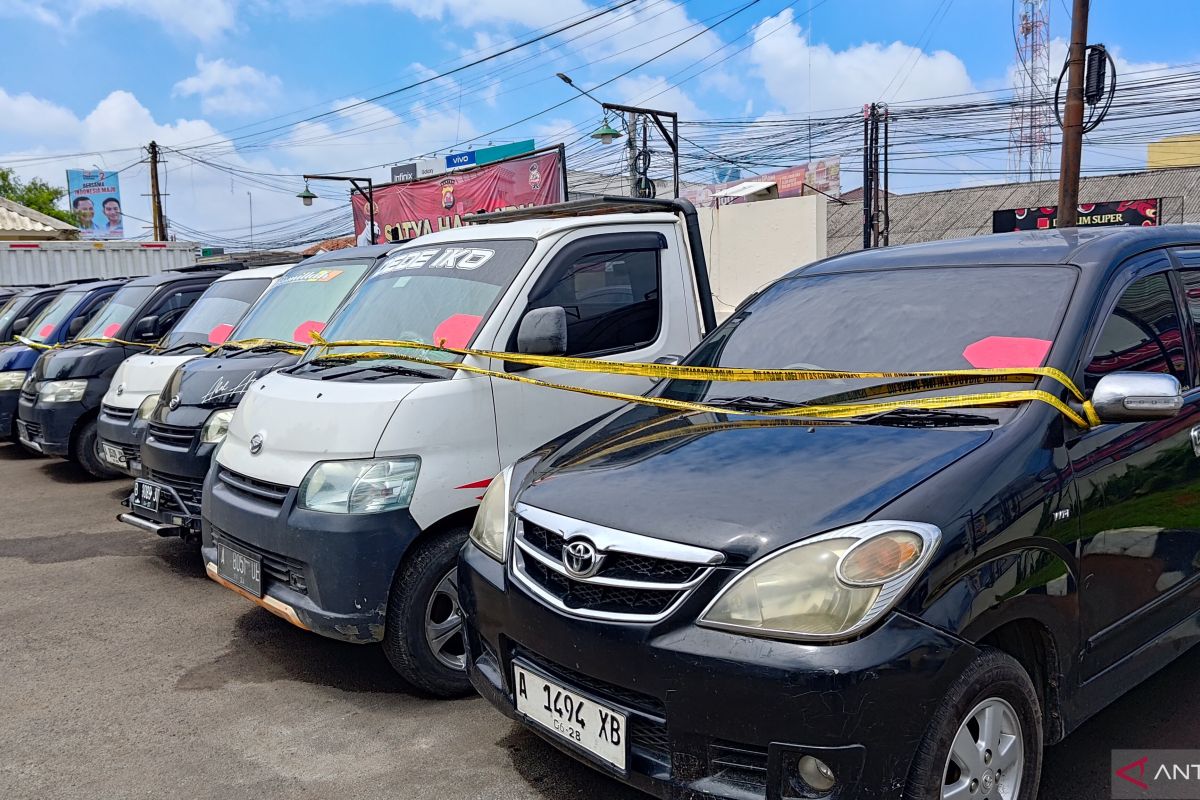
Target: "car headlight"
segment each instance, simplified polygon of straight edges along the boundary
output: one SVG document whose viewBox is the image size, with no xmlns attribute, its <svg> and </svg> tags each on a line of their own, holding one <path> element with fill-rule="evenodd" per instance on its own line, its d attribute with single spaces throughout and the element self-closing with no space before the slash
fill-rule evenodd
<svg viewBox="0 0 1200 800">
<path fill-rule="evenodd" d="M 230 421 L 236 409 L 222 409 L 212 413 L 204 423 L 201 433 L 201 443 L 218 443 L 224 440 L 227 434 Z"/>
<path fill-rule="evenodd" d="M 377 513 L 406 508 L 411 501 L 420 465 L 419 457 L 319 462 L 311 469 L 299 488 L 299 506 L 311 510 L 335 513 Z"/>
<path fill-rule="evenodd" d="M 139 406 L 136 413 L 137 418 L 141 420 L 147 419 L 152 415 L 158 404 L 160 397 L 156 394 L 152 394 L 144 399 Z"/>
<path fill-rule="evenodd" d="M 935 525 L 900 521 L 872 521 L 826 533 L 785 548 L 757 562 L 726 586 L 703 613 L 699 624 L 767 637 L 819 641 L 847 638 L 865 630 L 895 605 L 937 549 L 942 534 Z"/>
<path fill-rule="evenodd" d="M 482 550 L 496 560 L 503 562 L 506 556 L 510 518 L 509 488 L 512 471 L 511 464 L 495 477 L 488 486 L 483 496 L 469 535 L 472 542 Z"/>
<path fill-rule="evenodd" d="M 0 372 L 0 390 L 13 390 L 20 389 L 26 378 L 28 373 L 25 371 L 17 370 L 19 371 L 6 371 Z"/>
<path fill-rule="evenodd" d="M 76 402 L 82 399 L 87 387 L 87 379 L 72 379 L 68 380 L 49 381 L 42 383 L 39 390 L 39 401 L 46 403 L 55 403 Z"/>
</svg>

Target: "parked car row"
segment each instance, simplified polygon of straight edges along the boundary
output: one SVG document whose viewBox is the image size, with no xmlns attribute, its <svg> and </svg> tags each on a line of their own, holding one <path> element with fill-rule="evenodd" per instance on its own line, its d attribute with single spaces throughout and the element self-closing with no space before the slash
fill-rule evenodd
<svg viewBox="0 0 1200 800">
<path fill-rule="evenodd" d="M 215 278 L 176 325 L 144 323 L 157 287 L 76 332 L 89 343 L 44 352 L 21 395 L 22 442 L 70 455 L 70 430 L 100 406 L 90 459 L 135 477 L 122 522 L 195 544 L 210 579 L 302 629 L 352 643 L 380 643 L 396 671 L 421 692 L 442 698 L 477 692 L 561 750 L 626 783 L 664 798 L 1034 798 L 1044 748 L 1197 642 L 1200 616 L 1200 227 L 1021 233 L 847 254 L 798 269 L 750 296 L 718 327 L 690 206 L 669 202 L 607 207 L 574 204 L 499 214 L 407 243 L 330 252 L 277 272 L 248 271 Z M 117 364 L 91 353 L 127 348 L 115 340 L 153 331 L 158 347 Z M 69 426 L 42 406 L 72 404 Z M 657 366 L 586 368 L 604 360 Z M 785 376 L 730 372 L 749 369 L 798 372 Z M 110 377 L 103 389 L 69 384 Z"/>
</svg>

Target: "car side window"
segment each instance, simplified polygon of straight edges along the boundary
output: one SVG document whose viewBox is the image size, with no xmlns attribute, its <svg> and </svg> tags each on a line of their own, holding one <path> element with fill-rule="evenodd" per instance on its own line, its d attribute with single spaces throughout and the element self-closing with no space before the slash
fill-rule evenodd
<svg viewBox="0 0 1200 800">
<path fill-rule="evenodd" d="M 1085 370 L 1086 388 L 1090 392 L 1105 374 L 1121 371 L 1173 373 L 1185 387 L 1190 383 L 1187 378 L 1183 332 L 1167 272 L 1144 276 L 1136 280 L 1125 289 L 1116 305 L 1104 323 L 1089 363 Z"/>
<path fill-rule="evenodd" d="M 146 315 L 158 316 L 160 320 L 159 325 L 162 330 L 166 330 L 176 322 L 182 315 L 203 293 L 206 287 L 190 287 L 179 289 L 168 294 L 160 299 L 153 310 Z"/>
<path fill-rule="evenodd" d="M 95 296 L 89 300 L 86 306 L 77 314 L 77 318 L 81 319 L 82 323 L 77 323 L 80 329 L 90 321 L 107 303 L 112 298 L 113 293 L 103 295 Z"/>
<path fill-rule="evenodd" d="M 660 287 L 660 250 L 623 250 L 591 253 L 563 261 L 554 267 L 536 296 L 530 298 L 528 309 L 560 306 L 565 309 L 567 321 L 567 355 L 580 355 L 632 349 L 648 344 L 656 338 L 661 318 Z"/>
</svg>

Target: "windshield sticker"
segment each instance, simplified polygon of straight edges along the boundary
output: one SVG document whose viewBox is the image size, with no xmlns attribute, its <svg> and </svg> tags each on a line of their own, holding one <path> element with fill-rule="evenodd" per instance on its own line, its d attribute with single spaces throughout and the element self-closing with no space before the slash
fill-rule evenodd
<svg viewBox="0 0 1200 800">
<path fill-rule="evenodd" d="M 314 341 L 311 335 L 313 333 L 321 334 L 325 327 L 325 323 L 313 320 L 308 320 L 297 326 L 293 332 L 292 337 L 293 341 L 303 344 L 308 345 Z"/>
<path fill-rule="evenodd" d="M 233 330 L 233 325 L 223 323 L 215 326 L 208 334 L 208 342 L 214 344 L 221 344 L 227 340 Z"/>
<path fill-rule="evenodd" d="M 327 282 L 337 277 L 343 273 L 343 270 L 337 269 L 315 269 L 299 273 L 295 275 L 285 277 L 279 280 L 279 284 L 288 284 L 306 282 Z"/>
<path fill-rule="evenodd" d="M 456 347 L 465 347 L 469 342 L 482 321 L 482 316 L 466 314 L 454 314 L 438 324 L 433 333 L 433 342 L 441 346 Z"/>
<path fill-rule="evenodd" d="M 993 368 L 1030 368 L 1042 366 L 1050 350 L 1052 342 L 1048 340 L 1033 338 L 998 336 L 990 336 L 972 343 L 964 349 L 962 355 L 976 369 Z"/>
<path fill-rule="evenodd" d="M 414 269 L 445 269 L 474 270 L 481 267 L 493 258 L 495 250 L 483 248 L 446 247 L 406 250 L 389 257 L 378 270 L 379 275 L 401 270 Z"/>
<path fill-rule="evenodd" d="M 46 324 L 39 330 L 38 335 L 39 337 L 44 338 L 49 337 L 53 332 L 54 328 L 54 324 Z"/>
<path fill-rule="evenodd" d="M 102 332 L 102 337 L 109 338 L 114 338 L 121 328 L 121 323 L 112 323 L 106 326 Z"/>
</svg>

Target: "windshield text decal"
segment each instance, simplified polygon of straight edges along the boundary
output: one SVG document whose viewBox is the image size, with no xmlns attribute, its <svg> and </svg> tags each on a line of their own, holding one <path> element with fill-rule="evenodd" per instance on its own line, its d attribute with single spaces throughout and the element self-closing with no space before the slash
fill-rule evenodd
<svg viewBox="0 0 1200 800">
<path fill-rule="evenodd" d="M 495 254 L 495 250 L 482 248 L 446 247 L 448 248 L 434 248 L 406 250 L 389 257 L 379 269 L 378 274 L 384 274 L 401 270 L 425 268 L 432 269 L 440 268 L 445 269 L 475 270 L 487 263 Z"/>
</svg>

